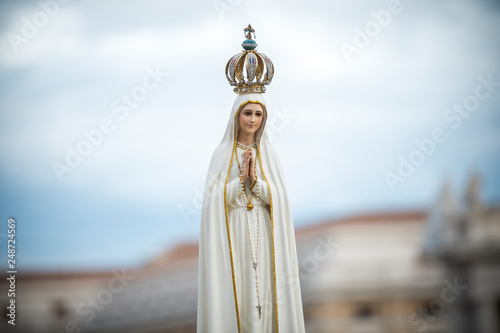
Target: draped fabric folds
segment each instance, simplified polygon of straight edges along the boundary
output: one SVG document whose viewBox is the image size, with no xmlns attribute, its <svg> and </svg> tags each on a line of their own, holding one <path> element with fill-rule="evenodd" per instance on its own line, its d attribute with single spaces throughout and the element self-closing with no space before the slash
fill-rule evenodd
<svg viewBox="0 0 500 333">
<path fill-rule="evenodd" d="M 244 280 L 241 275 L 239 258 L 235 255 L 243 244 L 235 238 L 230 217 L 238 216 L 229 211 L 228 190 L 231 181 L 230 174 L 237 153 L 236 142 L 239 127 L 238 114 L 242 107 L 249 102 L 258 103 L 263 106 L 264 114 L 261 125 L 255 134 L 257 155 L 256 160 L 260 187 L 266 185 L 270 203 L 267 207 L 261 206 L 261 220 L 270 223 L 270 234 L 265 233 L 270 239 L 269 251 L 260 255 L 268 255 L 270 283 L 271 303 L 267 309 L 273 310 L 262 314 L 272 316 L 272 320 L 265 318 L 271 324 L 263 332 L 305 333 L 293 221 L 289 204 L 288 194 L 280 161 L 266 134 L 267 111 L 264 97 L 259 93 L 239 94 L 233 105 L 224 136 L 222 140 L 213 153 L 206 179 L 201 214 L 199 256 L 197 333 L 231 333 L 262 332 L 256 329 L 255 322 L 259 318 L 254 316 L 250 317 L 240 311 L 241 305 L 248 301 L 241 291 L 247 288 L 255 288 L 255 284 L 240 285 Z M 236 222 L 244 225 L 246 220 Z M 265 295 L 261 295 L 261 299 L 266 299 Z M 253 276 L 254 272 L 245 273 Z M 269 209 L 265 215 L 264 209 Z M 247 260 L 252 261 L 249 255 Z"/>
</svg>

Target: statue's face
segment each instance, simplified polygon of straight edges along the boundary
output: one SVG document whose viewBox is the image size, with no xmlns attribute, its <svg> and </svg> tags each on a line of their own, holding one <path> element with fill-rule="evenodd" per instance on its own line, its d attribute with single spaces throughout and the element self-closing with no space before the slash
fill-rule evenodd
<svg viewBox="0 0 500 333">
<path fill-rule="evenodd" d="M 262 122 L 264 112 L 262 106 L 256 103 L 247 103 L 240 112 L 239 117 L 239 122 L 240 130 L 247 134 L 251 134 L 256 132 L 260 126 Z"/>
</svg>

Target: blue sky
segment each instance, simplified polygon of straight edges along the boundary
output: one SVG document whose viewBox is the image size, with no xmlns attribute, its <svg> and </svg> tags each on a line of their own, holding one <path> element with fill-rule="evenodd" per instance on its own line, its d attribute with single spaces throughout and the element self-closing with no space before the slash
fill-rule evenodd
<svg viewBox="0 0 500 333">
<path fill-rule="evenodd" d="M 48 0 L 40 2 L 4 2 L 0 3 L 0 173 L 0 212 L 4 225 L 0 230 L 0 241 L 5 244 L 7 218 L 16 218 L 19 270 L 101 269 L 142 264 L 179 242 L 199 239 L 200 197 L 212 152 L 222 137 L 235 96 L 223 73 L 227 60 L 242 49 L 243 29 L 249 22 L 256 30 L 257 49 L 273 59 L 276 74 L 265 96 L 274 125 L 271 138 L 284 168 L 296 228 L 330 218 L 369 212 L 428 208 L 435 202 L 443 182 L 448 179 L 460 197 L 472 171 L 480 173 L 483 181 L 483 199 L 491 204 L 500 202 L 500 86 L 484 86 L 484 79 L 500 83 L 500 8 L 492 1 L 378 1 L 358 2 L 244 1 L 70 1 L 66 4 Z M 401 159 L 419 162 L 403 180 L 391 188 L 386 179 L 387 171 L 397 175 Z M 80 149 L 87 154 L 59 178 L 54 170 L 54 163 L 67 164 L 68 153 Z M 466 103 L 472 111 L 454 112 L 454 106 Z M 428 155 L 416 142 L 427 142 Z M 94 133 L 94 145 L 84 133 Z M 474 97 L 479 88 L 481 98 Z"/>
</svg>

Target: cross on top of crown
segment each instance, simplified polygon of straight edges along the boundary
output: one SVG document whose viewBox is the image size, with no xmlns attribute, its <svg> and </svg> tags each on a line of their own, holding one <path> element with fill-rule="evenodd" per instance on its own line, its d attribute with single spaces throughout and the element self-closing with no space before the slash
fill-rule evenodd
<svg viewBox="0 0 500 333">
<path fill-rule="evenodd" d="M 253 33 L 254 34 L 254 38 L 255 38 L 255 31 L 251 26 L 251 24 L 249 24 L 248 27 L 244 28 L 245 36 L 247 39 L 251 39 L 252 37 L 251 38 L 251 33 Z"/>
</svg>

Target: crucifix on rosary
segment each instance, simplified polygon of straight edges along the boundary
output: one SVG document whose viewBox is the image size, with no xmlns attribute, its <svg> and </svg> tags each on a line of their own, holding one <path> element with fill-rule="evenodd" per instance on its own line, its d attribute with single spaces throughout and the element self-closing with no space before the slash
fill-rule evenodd
<svg viewBox="0 0 500 333">
<path fill-rule="evenodd" d="M 255 307 L 258 309 L 259 313 L 259 319 L 261 319 L 261 310 L 262 306 L 260 305 L 260 301 L 259 299 L 259 304 Z M 258 264 L 257 262 L 253 262 L 253 267 L 255 271 L 256 273 L 257 271 L 257 264 Z"/>
</svg>

